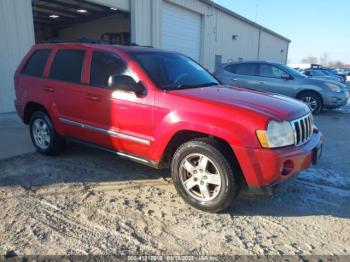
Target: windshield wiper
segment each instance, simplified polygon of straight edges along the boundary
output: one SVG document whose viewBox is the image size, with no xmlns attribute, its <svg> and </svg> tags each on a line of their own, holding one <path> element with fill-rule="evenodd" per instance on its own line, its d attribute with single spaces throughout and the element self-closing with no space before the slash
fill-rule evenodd
<svg viewBox="0 0 350 262">
<path fill-rule="evenodd" d="M 169 90 L 186 89 L 197 88 L 212 86 L 219 85 L 219 83 L 217 82 L 210 82 L 206 83 L 193 85 L 186 85 L 170 86 L 165 86 L 166 89 Z"/>
</svg>

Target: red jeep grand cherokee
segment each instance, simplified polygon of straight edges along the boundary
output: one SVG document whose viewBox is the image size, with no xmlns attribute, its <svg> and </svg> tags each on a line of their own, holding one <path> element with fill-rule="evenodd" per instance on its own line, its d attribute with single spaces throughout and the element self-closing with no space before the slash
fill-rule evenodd
<svg viewBox="0 0 350 262">
<path fill-rule="evenodd" d="M 120 156 L 157 168 L 171 167 L 172 177 L 178 193 L 191 205 L 205 211 L 216 212 L 226 209 L 244 186 L 267 193 L 274 191 L 276 187 L 317 161 L 321 153 L 322 135 L 313 124 L 313 119 L 309 109 L 305 104 L 284 96 L 260 93 L 244 89 L 221 85 L 212 75 L 191 59 L 181 54 L 148 48 L 90 44 L 37 44 L 29 52 L 15 73 L 16 105 L 17 111 L 25 124 L 29 124 L 32 141 L 37 150 L 44 154 L 56 154 L 61 150 L 66 139 L 78 141 L 113 152 Z"/>
</svg>

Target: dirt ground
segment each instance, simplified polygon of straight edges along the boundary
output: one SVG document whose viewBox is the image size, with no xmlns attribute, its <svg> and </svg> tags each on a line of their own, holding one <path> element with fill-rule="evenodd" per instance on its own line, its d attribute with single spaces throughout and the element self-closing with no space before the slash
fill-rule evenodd
<svg viewBox="0 0 350 262">
<path fill-rule="evenodd" d="M 117 157 L 111 154 L 73 145 L 69 146 L 67 151 L 59 157 L 44 157 L 34 152 L 0 161 L 0 254 L 35 255 L 92 254 L 168 254 L 175 255 L 186 254 L 217 255 L 221 254 L 250 255 L 334 255 L 350 255 L 350 119 L 350 104 L 341 109 L 325 111 L 314 119 L 326 138 L 323 156 L 318 165 L 302 173 L 295 182 L 285 191 L 273 197 L 257 197 L 243 192 L 228 212 L 221 214 L 209 214 L 196 210 L 185 204 L 177 194 L 170 180 L 168 171 L 158 171 Z"/>
</svg>

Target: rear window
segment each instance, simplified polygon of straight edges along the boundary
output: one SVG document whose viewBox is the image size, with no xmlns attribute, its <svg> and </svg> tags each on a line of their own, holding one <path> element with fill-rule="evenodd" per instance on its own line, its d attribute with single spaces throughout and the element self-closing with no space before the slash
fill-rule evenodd
<svg viewBox="0 0 350 262">
<path fill-rule="evenodd" d="M 61 50 L 58 51 L 52 64 L 49 77 L 52 79 L 58 80 L 75 83 L 80 83 L 85 52 L 84 50 Z"/>
<path fill-rule="evenodd" d="M 42 76 L 44 69 L 50 54 L 51 50 L 49 49 L 41 49 L 43 50 L 38 50 L 34 52 L 25 65 L 21 73 L 24 75 L 40 77 Z"/>
</svg>

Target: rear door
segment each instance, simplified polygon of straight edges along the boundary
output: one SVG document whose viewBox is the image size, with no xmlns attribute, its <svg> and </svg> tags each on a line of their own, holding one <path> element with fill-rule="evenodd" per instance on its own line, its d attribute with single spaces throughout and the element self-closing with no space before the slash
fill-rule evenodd
<svg viewBox="0 0 350 262">
<path fill-rule="evenodd" d="M 222 82 L 226 83 L 228 83 L 234 86 L 252 89 L 256 89 L 257 85 L 257 71 L 258 67 L 256 63 L 239 63 L 237 64 L 232 64 L 225 67 L 225 71 L 227 72 L 225 78 L 227 80 Z"/>
<path fill-rule="evenodd" d="M 56 52 L 52 61 L 51 66 L 47 80 L 45 84 L 46 88 L 52 91 L 54 95 L 53 107 L 55 115 L 58 117 L 60 125 L 62 129 L 62 133 L 66 136 L 72 137 L 80 139 L 83 137 L 82 120 L 82 116 L 84 111 L 84 107 L 82 94 L 83 90 L 82 80 L 84 61 L 86 50 L 82 48 L 61 48 L 56 50 Z"/>
</svg>

